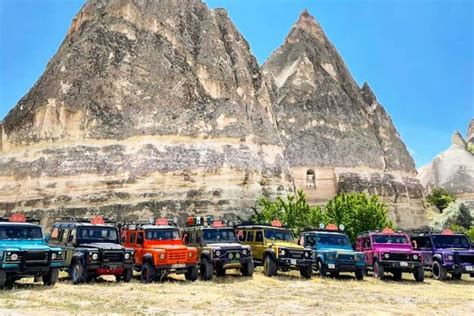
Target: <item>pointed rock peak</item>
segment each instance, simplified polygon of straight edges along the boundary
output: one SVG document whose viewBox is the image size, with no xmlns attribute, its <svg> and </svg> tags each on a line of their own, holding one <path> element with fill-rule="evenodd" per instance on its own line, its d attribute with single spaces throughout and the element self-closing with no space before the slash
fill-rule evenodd
<svg viewBox="0 0 474 316">
<path fill-rule="evenodd" d="M 373 91 L 367 82 L 365 82 L 360 90 L 360 91 L 365 102 L 366 103 L 369 105 L 371 105 L 377 100 L 375 95 Z"/>
<path fill-rule="evenodd" d="M 474 146 L 474 119 L 471 119 L 468 129 L 467 134 L 467 140 L 468 144 L 473 144 Z"/>
<path fill-rule="evenodd" d="M 456 145 L 463 148 L 466 148 L 467 146 L 466 142 L 459 131 L 457 131 L 453 133 L 452 138 L 452 145 Z"/>
<path fill-rule="evenodd" d="M 299 17 L 297 21 L 293 26 L 292 29 L 295 30 L 301 30 L 314 36 L 319 39 L 326 39 L 326 37 L 320 25 L 316 20 L 309 12 L 307 9 L 303 10 Z M 291 35 L 290 33 L 290 38 L 293 33 L 293 31 Z"/>
</svg>

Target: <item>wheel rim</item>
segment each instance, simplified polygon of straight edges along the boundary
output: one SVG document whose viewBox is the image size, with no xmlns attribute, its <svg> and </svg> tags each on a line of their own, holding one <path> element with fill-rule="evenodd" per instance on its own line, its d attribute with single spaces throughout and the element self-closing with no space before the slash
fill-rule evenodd
<svg viewBox="0 0 474 316">
<path fill-rule="evenodd" d="M 79 279 L 80 271 L 80 269 L 79 265 L 75 265 L 73 268 L 73 279 L 76 283 Z"/>
<path fill-rule="evenodd" d="M 439 267 L 437 263 L 435 263 L 433 264 L 432 273 L 435 279 L 438 279 L 439 278 L 440 270 L 439 272 Z"/>
</svg>

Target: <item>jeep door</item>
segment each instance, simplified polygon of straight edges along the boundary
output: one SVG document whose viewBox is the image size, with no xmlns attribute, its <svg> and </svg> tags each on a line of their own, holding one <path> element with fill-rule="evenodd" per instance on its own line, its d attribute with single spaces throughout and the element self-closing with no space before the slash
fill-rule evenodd
<svg viewBox="0 0 474 316">
<path fill-rule="evenodd" d="M 424 265 L 429 266 L 431 266 L 433 262 L 433 256 L 431 238 L 428 236 L 416 236 L 418 237 L 413 237 L 411 238 L 413 249 L 422 253 Z"/>
<path fill-rule="evenodd" d="M 366 258 L 366 262 L 368 266 L 372 266 L 374 261 L 374 254 L 372 248 L 372 243 L 371 236 L 369 235 L 365 236 L 364 236 L 362 240 L 363 244 L 362 243 L 363 251 L 364 253 Z"/>
<path fill-rule="evenodd" d="M 247 239 L 253 239 L 252 246 L 253 252 L 254 258 L 257 258 L 257 260 L 263 261 L 263 254 L 264 252 L 267 248 L 265 244 L 265 241 L 263 229 L 256 229 L 258 230 L 248 231 L 247 235 Z"/>
<path fill-rule="evenodd" d="M 74 252 L 74 248 L 73 242 L 75 242 L 75 228 L 70 229 L 65 227 L 60 229 L 58 240 L 59 238 L 59 244 L 64 247 L 65 251 L 65 266 L 70 266 Z"/>
</svg>

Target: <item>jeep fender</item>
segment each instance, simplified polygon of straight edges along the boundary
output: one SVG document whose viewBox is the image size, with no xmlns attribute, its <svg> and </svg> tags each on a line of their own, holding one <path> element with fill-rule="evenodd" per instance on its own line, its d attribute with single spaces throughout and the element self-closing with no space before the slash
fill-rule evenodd
<svg viewBox="0 0 474 316">
<path fill-rule="evenodd" d="M 212 260 L 211 255 L 211 251 L 209 250 L 203 250 L 200 255 L 200 258 L 201 260 L 205 258 L 205 259 Z"/>
<path fill-rule="evenodd" d="M 84 253 L 80 252 L 74 252 L 71 260 L 71 264 L 80 263 L 83 265 L 87 264 L 86 263 L 86 261 L 84 257 Z"/>
<path fill-rule="evenodd" d="M 438 262 L 443 263 L 443 259 L 441 254 L 437 254 L 433 255 L 433 261 L 440 261 Z"/>
<path fill-rule="evenodd" d="M 318 261 L 322 261 L 320 262 L 325 263 L 324 256 L 323 254 L 317 254 L 316 261 L 316 262 Z"/>
<path fill-rule="evenodd" d="M 275 252 L 273 249 L 268 249 L 264 251 L 263 255 L 263 259 L 267 256 L 269 256 L 274 260 L 276 261 L 276 257 Z"/>
</svg>

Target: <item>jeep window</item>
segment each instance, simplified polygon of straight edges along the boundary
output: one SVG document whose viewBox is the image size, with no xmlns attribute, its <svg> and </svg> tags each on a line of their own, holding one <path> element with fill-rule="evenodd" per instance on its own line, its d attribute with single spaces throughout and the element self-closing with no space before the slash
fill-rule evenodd
<svg viewBox="0 0 474 316">
<path fill-rule="evenodd" d="M 292 232 L 288 230 L 278 229 L 266 229 L 265 232 L 265 238 L 268 239 L 272 240 L 289 241 L 294 241 L 294 238 Z"/>
<path fill-rule="evenodd" d="M 30 226 L 24 226 L 16 225 L 14 226 L 0 226 L 0 240 L 11 239 L 42 239 L 42 232 L 40 227 Z"/>
<path fill-rule="evenodd" d="M 239 241 L 245 241 L 246 235 L 246 231 L 241 230 L 237 230 L 239 231 L 236 231 L 236 235 Z"/>
<path fill-rule="evenodd" d="M 147 229 L 145 232 L 146 240 L 178 240 L 180 239 L 179 232 L 177 229 Z"/>
<path fill-rule="evenodd" d="M 68 238 L 69 229 L 64 229 L 62 232 L 61 239 L 61 243 L 66 244 L 67 244 Z"/>
<path fill-rule="evenodd" d="M 137 235 L 137 244 L 143 244 L 143 238 L 144 240 L 143 233 L 144 232 L 138 232 Z"/>
<path fill-rule="evenodd" d="M 129 243 L 133 244 L 134 242 L 135 244 L 136 237 L 136 233 L 134 232 L 135 233 L 131 233 L 130 236 Z"/>
<path fill-rule="evenodd" d="M 349 239 L 346 235 L 338 234 L 316 234 L 316 244 L 327 245 L 350 246 L 351 246 L 350 240 Z"/>
<path fill-rule="evenodd" d="M 199 231 L 196 232 L 195 242 L 196 244 L 200 244 L 201 242 L 201 232 Z"/>
<path fill-rule="evenodd" d="M 116 229 L 112 227 L 90 227 L 87 226 L 83 227 L 79 227 L 77 230 L 77 243 L 80 244 L 87 243 L 102 242 L 119 243 L 118 235 Z"/>
<path fill-rule="evenodd" d="M 371 249 L 371 241 L 369 237 L 365 237 L 364 240 L 364 248 L 367 249 Z"/>
<path fill-rule="evenodd" d="M 249 242 L 253 242 L 254 240 L 254 233 L 253 231 L 249 231 L 247 232 L 246 241 Z"/>
<path fill-rule="evenodd" d="M 237 240 L 233 229 L 229 228 L 224 228 L 222 229 L 204 229 L 202 233 L 202 237 L 204 241 L 208 243 L 211 242 L 237 242 Z"/>
<path fill-rule="evenodd" d="M 259 242 L 263 242 L 263 232 L 261 231 L 257 231 L 256 234 L 256 240 L 254 241 Z"/>
<path fill-rule="evenodd" d="M 436 248 L 465 248 L 469 249 L 470 247 L 470 243 L 467 237 L 463 235 L 432 235 L 432 237 L 433 243 Z"/>
<path fill-rule="evenodd" d="M 431 243 L 429 238 L 424 236 L 422 237 L 412 237 L 411 239 L 413 248 L 415 249 L 430 248 L 431 248 Z"/>
<path fill-rule="evenodd" d="M 405 235 L 373 235 L 373 241 L 374 243 L 385 244 L 407 244 L 409 243 Z"/>
</svg>

